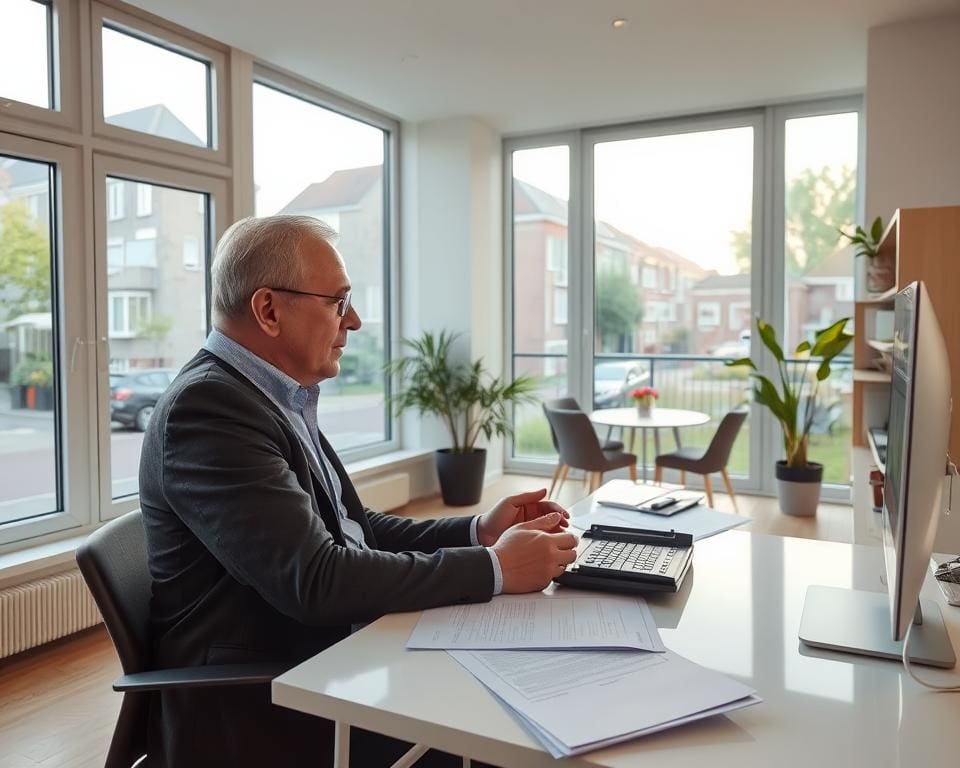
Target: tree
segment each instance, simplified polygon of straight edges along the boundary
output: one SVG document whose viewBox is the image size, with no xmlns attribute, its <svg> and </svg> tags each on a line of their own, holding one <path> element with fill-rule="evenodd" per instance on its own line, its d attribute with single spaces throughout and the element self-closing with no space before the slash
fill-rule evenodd
<svg viewBox="0 0 960 768">
<path fill-rule="evenodd" d="M 643 304 L 639 294 L 631 282 L 629 274 L 623 269 L 604 269 L 597 274 L 595 303 L 596 313 L 596 328 L 601 341 L 601 350 L 607 352 L 631 351 L 625 348 L 625 338 L 632 336 L 643 315 Z"/>
<path fill-rule="evenodd" d="M 788 184 L 785 193 L 785 210 L 789 213 L 785 223 L 786 266 L 788 275 L 806 274 L 837 249 L 840 238 L 838 229 L 849 225 L 854 219 L 855 185 L 855 171 L 845 164 L 836 172 L 824 165 L 818 172 L 811 168 L 805 169 Z M 751 232 L 749 228 L 731 232 L 730 243 L 740 270 L 749 272 L 751 259 Z"/>
<path fill-rule="evenodd" d="M 39 223 L 32 222 L 26 205 L 20 201 L 12 201 L 0 207 L 0 278 L 7 287 L 7 295 L 3 302 L 7 307 L 6 320 L 11 319 L 28 312 L 45 312 L 51 309 L 50 250 L 48 236 Z"/>
</svg>

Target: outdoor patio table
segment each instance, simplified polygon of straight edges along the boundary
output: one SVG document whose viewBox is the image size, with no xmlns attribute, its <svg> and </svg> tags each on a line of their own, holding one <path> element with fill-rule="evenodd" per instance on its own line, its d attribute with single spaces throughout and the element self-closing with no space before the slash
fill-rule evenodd
<svg viewBox="0 0 960 768">
<path fill-rule="evenodd" d="M 679 429 L 683 427 L 698 426 L 711 421 L 708 414 L 696 411 L 655 407 L 649 415 L 641 416 L 635 407 L 618 408 L 597 410 L 590 414 L 590 420 L 596 424 L 608 426 L 607 439 L 609 439 L 614 426 L 631 430 L 627 451 L 633 452 L 636 429 L 642 430 L 642 479 L 647 481 L 646 429 L 653 429 L 656 455 L 660 454 L 659 428 L 672 428 L 677 448 L 681 447 Z"/>
</svg>

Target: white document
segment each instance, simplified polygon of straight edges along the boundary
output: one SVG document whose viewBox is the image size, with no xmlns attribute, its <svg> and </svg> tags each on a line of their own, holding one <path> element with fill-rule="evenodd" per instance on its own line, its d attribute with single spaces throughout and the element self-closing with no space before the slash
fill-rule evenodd
<svg viewBox="0 0 960 768">
<path fill-rule="evenodd" d="M 592 524 L 611 525 L 665 532 L 673 531 L 693 535 L 694 542 L 749 522 L 750 518 L 718 511 L 702 505 L 669 516 L 665 516 L 605 506 L 594 503 L 588 513 L 571 517 L 571 524 L 583 530 L 589 530 Z"/>
<path fill-rule="evenodd" d="M 670 651 L 660 654 L 627 651 L 547 652 L 511 651 L 450 651 L 451 655 L 508 706 L 554 756 L 577 754 L 760 701 L 753 688 L 694 663 Z"/>
<path fill-rule="evenodd" d="M 661 641 L 651 611 L 643 598 L 631 596 L 591 596 L 561 597 L 540 594 L 497 596 L 490 603 L 449 606 L 427 610 L 423 612 L 406 645 L 410 649 L 580 649 L 601 648 L 632 649 L 662 652 L 666 650 Z"/>
</svg>

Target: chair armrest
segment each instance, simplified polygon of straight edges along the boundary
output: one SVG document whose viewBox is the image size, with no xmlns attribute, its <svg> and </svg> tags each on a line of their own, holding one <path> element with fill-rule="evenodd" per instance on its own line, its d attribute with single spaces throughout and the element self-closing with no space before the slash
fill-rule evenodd
<svg viewBox="0 0 960 768">
<path fill-rule="evenodd" d="M 180 688 L 191 688 L 258 684 L 267 683 L 290 668 L 290 664 L 278 663 L 265 663 L 261 664 L 239 664 L 203 666 L 154 670 L 123 675 L 114 682 L 113 690 L 121 692 L 146 691 Z"/>
</svg>

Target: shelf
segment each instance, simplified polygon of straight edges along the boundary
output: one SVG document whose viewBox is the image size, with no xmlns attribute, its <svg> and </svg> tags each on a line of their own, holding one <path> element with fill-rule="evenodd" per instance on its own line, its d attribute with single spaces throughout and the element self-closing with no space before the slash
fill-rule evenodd
<svg viewBox="0 0 960 768">
<path fill-rule="evenodd" d="M 853 374 L 853 382 L 867 383 L 888 384 L 891 382 L 891 374 L 887 372 L 871 369 L 854 369 Z"/>
</svg>

